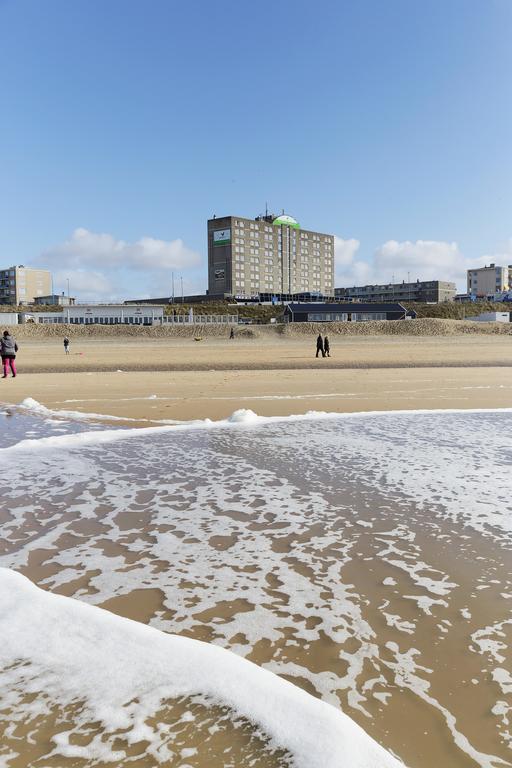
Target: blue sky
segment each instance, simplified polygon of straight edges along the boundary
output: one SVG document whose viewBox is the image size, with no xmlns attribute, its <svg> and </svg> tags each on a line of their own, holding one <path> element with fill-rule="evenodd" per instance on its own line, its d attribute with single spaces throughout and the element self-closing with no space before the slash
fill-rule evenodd
<svg viewBox="0 0 512 768">
<path fill-rule="evenodd" d="M 183 276 L 186 293 L 206 289 L 206 219 L 213 214 L 257 215 L 266 206 L 293 214 L 305 227 L 337 235 L 338 285 L 377 280 L 440 277 L 458 280 L 462 289 L 465 267 L 486 259 L 512 263 L 512 150 L 512 2 L 508 0 L 327 0 L 219 1 L 49 0 L 0 0 L 0 82 L 4 110 L 0 128 L 0 262 L 48 265 L 55 273 L 55 289 L 63 289 L 69 275 L 73 293 L 82 298 L 168 294 L 171 271 Z"/>
</svg>

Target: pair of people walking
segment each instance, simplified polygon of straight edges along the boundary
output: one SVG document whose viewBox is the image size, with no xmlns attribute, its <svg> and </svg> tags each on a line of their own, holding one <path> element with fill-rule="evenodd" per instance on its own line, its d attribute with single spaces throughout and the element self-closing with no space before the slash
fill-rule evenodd
<svg viewBox="0 0 512 768">
<path fill-rule="evenodd" d="M 0 340 L 0 355 L 2 360 L 3 370 L 2 378 L 7 378 L 8 374 L 8 370 L 10 367 L 12 377 L 16 377 L 17 373 L 15 362 L 16 355 L 18 348 L 15 338 L 10 335 L 9 331 L 5 330 Z"/>
<path fill-rule="evenodd" d="M 326 335 L 323 339 L 320 333 L 317 338 L 316 349 L 316 357 L 318 358 L 320 352 L 323 357 L 330 357 L 330 345 L 328 337 Z"/>
</svg>

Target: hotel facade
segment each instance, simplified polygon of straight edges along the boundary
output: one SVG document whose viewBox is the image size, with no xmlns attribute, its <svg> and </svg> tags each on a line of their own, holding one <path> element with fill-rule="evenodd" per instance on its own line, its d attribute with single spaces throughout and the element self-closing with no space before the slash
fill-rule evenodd
<svg viewBox="0 0 512 768">
<path fill-rule="evenodd" d="M 294 218 L 284 214 L 278 216 L 266 214 L 252 219 L 236 216 L 209 219 L 207 225 L 208 249 L 208 296 L 229 296 L 247 298 L 261 294 L 284 294 L 315 293 L 332 296 L 334 292 L 334 236 L 302 228 Z"/>
</svg>

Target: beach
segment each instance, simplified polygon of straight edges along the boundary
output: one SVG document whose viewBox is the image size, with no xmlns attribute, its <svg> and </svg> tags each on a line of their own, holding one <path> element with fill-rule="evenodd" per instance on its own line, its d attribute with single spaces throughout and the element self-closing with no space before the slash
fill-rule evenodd
<svg viewBox="0 0 512 768">
<path fill-rule="evenodd" d="M 240 407 L 248 408 L 262 415 L 285 415 L 305 413 L 311 410 L 346 412 L 433 408 L 488 408 L 509 406 L 512 401 L 512 340 L 509 336 L 464 335 L 441 337 L 344 337 L 331 339 L 331 358 L 315 358 L 314 337 L 292 337 L 268 336 L 234 339 L 207 337 L 198 342 L 191 338 L 72 338 L 69 356 L 64 354 L 61 339 L 26 339 L 21 341 L 18 357 L 19 377 L 1 382 L 0 399 L 14 404 L 29 396 L 50 408 L 90 412 L 142 420 L 224 418 Z"/>
<path fill-rule="evenodd" d="M 0 560 L 0 681 L 5 719 L 0 722 L 0 754 L 9 768 L 21 768 L 41 760 L 51 768 L 116 764 L 122 766 L 303 768 L 420 768 L 512 765 L 509 714 L 512 710 L 510 668 L 512 581 L 510 495 L 512 369 L 509 336 L 333 338 L 330 359 L 314 358 L 314 338 L 164 338 L 72 339 L 71 354 L 65 355 L 59 339 L 21 339 L 17 377 L 2 381 Z"/>
</svg>

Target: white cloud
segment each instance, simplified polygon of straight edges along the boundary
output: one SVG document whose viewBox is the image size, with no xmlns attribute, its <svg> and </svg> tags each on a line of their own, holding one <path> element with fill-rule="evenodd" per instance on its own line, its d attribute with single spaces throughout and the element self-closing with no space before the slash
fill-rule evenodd
<svg viewBox="0 0 512 768">
<path fill-rule="evenodd" d="M 91 300 L 95 298 L 101 299 L 113 294 L 113 286 L 109 279 L 102 273 L 95 271 L 73 270 L 58 270 L 53 274 L 54 284 L 58 289 L 67 293 L 68 283 L 69 279 L 70 296 L 79 296 L 82 301 L 85 297 Z"/>
<path fill-rule="evenodd" d="M 379 280 L 390 281 L 394 275 L 397 280 L 407 280 L 408 274 L 412 280 L 418 279 L 422 280 L 439 279 L 451 281 L 458 281 L 466 276 L 466 261 L 455 242 L 433 241 L 418 240 L 414 242 L 408 241 L 399 242 L 391 239 L 385 243 L 376 250 L 374 260 L 374 269 Z"/>
<path fill-rule="evenodd" d="M 355 256 L 360 247 L 360 241 L 353 238 L 347 240 L 335 235 L 334 238 L 334 248 L 336 265 L 340 268 L 346 266 L 351 265 L 354 261 Z"/>
<path fill-rule="evenodd" d="M 69 278 L 71 294 L 81 301 L 104 300 L 122 300 L 127 298 L 160 297 L 171 295 L 171 273 L 175 272 L 175 296 L 181 295 L 181 277 L 184 293 L 204 292 L 207 283 L 206 270 L 202 265 L 202 258 L 199 253 L 187 247 L 181 239 L 167 241 L 145 236 L 134 242 L 119 240 L 109 233 L 94 233 L 82 227 L 74 230 L 69 239 L 42 252 L 37 262 L 53 271 L 55 290 L 67 292 L 67 282 Z"/>
<path fill-rule="evenodd" d="M 69 240 L 43 251 L 40 261 L 49 265 L 68 266 L 72 269 L 96 267 L 103 269 L 111 267 L 119 267 L 136 270 L 158 269 L 163 270 L 181 270 L 196 267 L 202 260 L 198 253 L 186 247 L 181 239 L 166 241 L 148 237 L 144 237 L 132 243 L 117 239 L 106 233 L 94 233 L 82 227 L 74 230 Z"/>
<path fill-rule="evenodd" d="M 335 272 L 335 283 L 336 287 L 349 286 L 367 283 L 370 275 L 371 267 L 367 262 L 361 259 L 357 259 L 357 254 L 360 247 L 360 241 L 354 238 L 346 240 L 338 236 L 334 236 Z"/>
<path fill-rule="evenodd" d="M 359 240 L 346 240 L 335 236 L 336 278 L 336 287 L 348 287 L 356 285 L 390 283 L 393 279 L 395 282 L 436 279 L 456 282 L 458 292 L 466 292 L 466 270 L 492 262 L 504 264 L 512 259 L 512 239 L 507 246 L 509 253 L 505 253 L 473 259 L 466 258 L 461 252 L 456 242 L 435 241 L 431 240 L 403 241 L 390 240 L 378 247 L 369 259 L 358 258 Z"/>
</svg>

